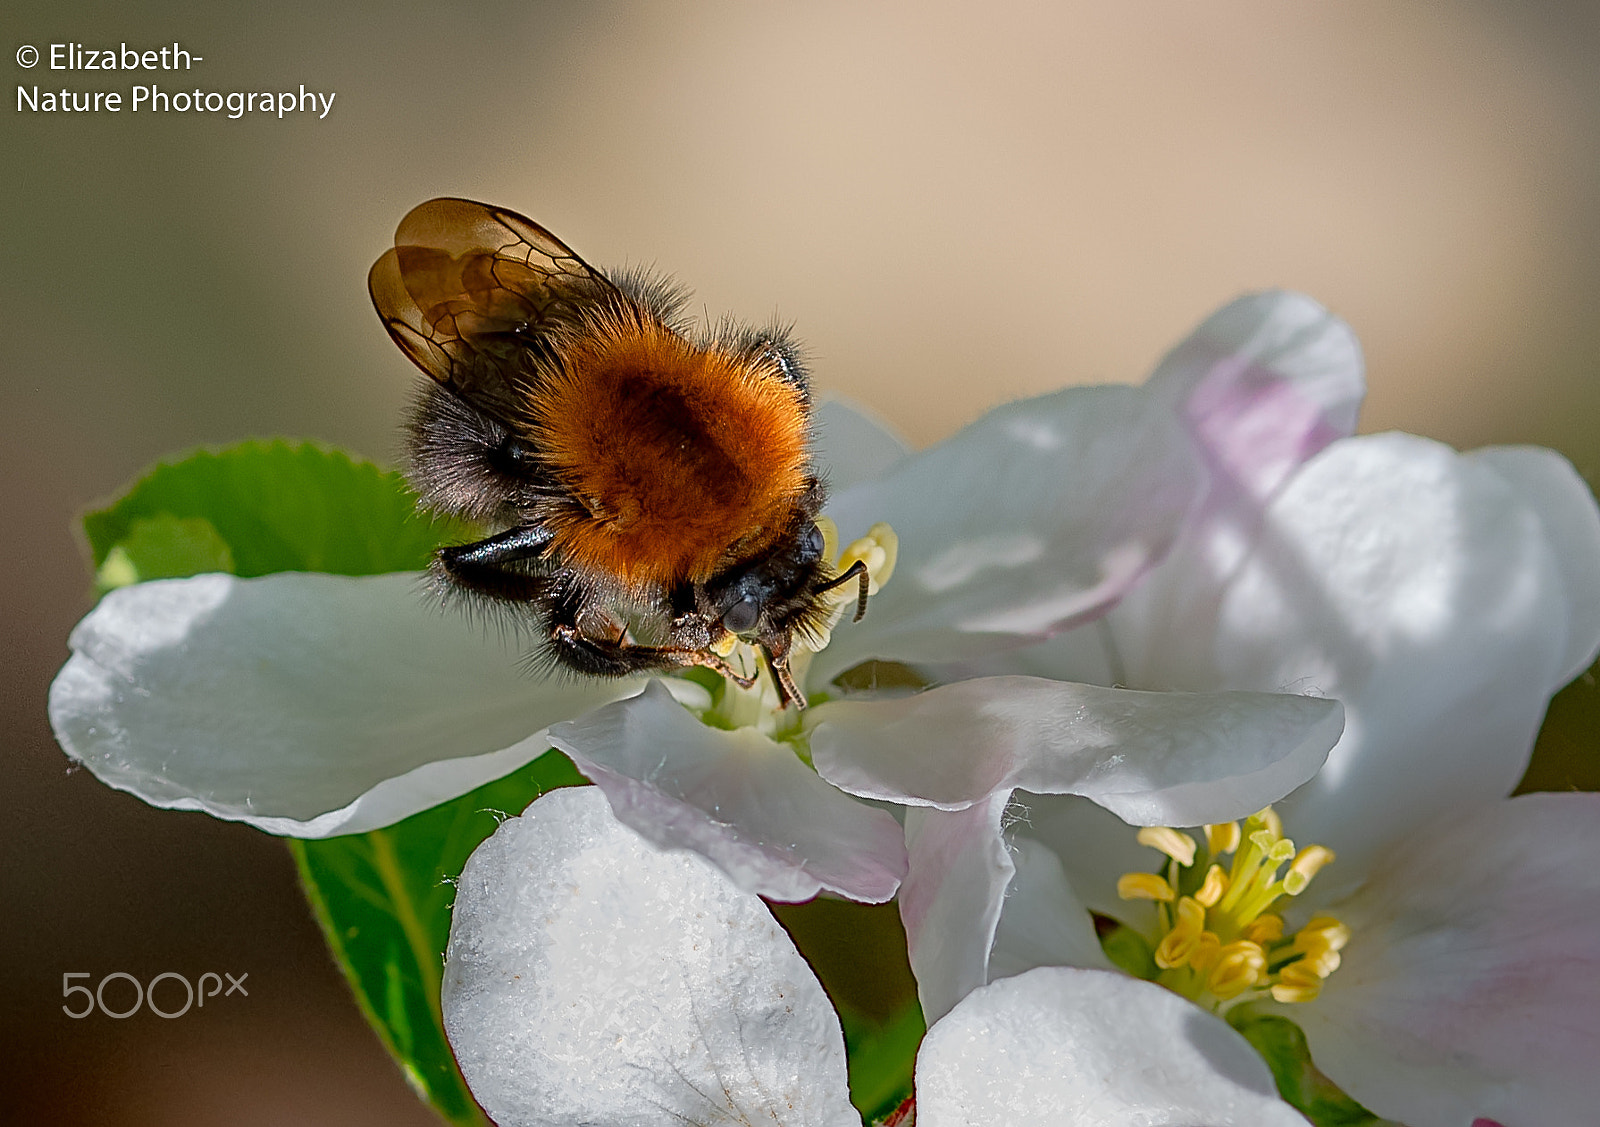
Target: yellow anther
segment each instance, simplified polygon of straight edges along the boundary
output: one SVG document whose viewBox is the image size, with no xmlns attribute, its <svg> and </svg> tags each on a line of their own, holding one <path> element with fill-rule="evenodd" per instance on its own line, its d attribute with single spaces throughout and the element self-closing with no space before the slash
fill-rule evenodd
<svg viewBox="0 0 1600 1127">
<path fill-rule="evenodd" d="M 1299 895 L 1322 868 L 1336 859 L 1335 852 L 1323 846 L 1314 844 L 1300 850 L 1284 878 L 1285 891 L 1291 895 Z"/>
<path fill-rule="evenodd" d="M 1286 940 L 1283 916 L 1268 910 L 1286 894 L 1298 894 L 1335 855 L 1320 844 L 1298 850 L 1269 806 L 1239 823 L 1218 823 L 1203 827 L 1209 855 L 1198 888 L 1180 897 L 1176 890 L 1191 887 L 1192 875 L 1179 880 L 1180 867 L 1191 870 L 1199 854 L 1195 837 L 1167 826 L 1138 830 L 1138 841 L 1170 858 L 1163 874 L 1128 873 L 1117 882 L 1122 899 L 1159 900 L 1153 957 L 1160 971 L 1157 982 L 1219 1013 L 1269 992 L 1277 1002 L 1305 1003 L 1319 997 L 1323 981 L 1339 967 L 1351 930 L 1332 915 L 1318 915 Z M 1216 862 L 1231 852 L 1230 864 Z"/>
<path fill-rule="evenodd" d="M 1207 908 L 1214 907 L 1226 891 L 1228 886 L 1228 880 L 1220 865 L 1212 864 L 1207 870 L 1202 885 L 1194 894 L 1194 899 L 1201 905 Z"/>
<path fill-rule="evenodd" d="M 1249 922 L 1243 929 L 1243 938 L 1264 945 L 1281 939 L 1284 933 L 1284 922 L 1281 916 L 1269 913 L 1264 914 Z"/>
<path fill-rule="evenodd" d="M 1307 950 L 1316 947 L 1334 951 L 1342 950 L 1349 941 L 1351 934 L 1350 929 L 1333 916 L 1320 916 L 1313 919 L 1295 934 L 1295 943 L 1298 949 Z"/>
<path fill-rule="evenodd" d="M 1139 844 L 1156 849 L 1186 867 L 1193 863 L 1197 845 L 1195 839 L 1188 834 L 1169 827 L 1144 827 L 1139 830 L 1136 837 Z"/>
<path fill-rule="evenodd" d="M 1204 825 L 1209 851 L 1213 857 L 1234 852 L 1240 844 L 1241 834 L 1238 822 Z"/>
<path fill-rule="evenodd" d="M 1323 980 L 1337 970 L 1343 960 L 1339 952 L 1331 949 L 1321 948 L 1307 953 L 1303 958 L 1289 965 L 1291 967 L 1304 966 Z"/>
<path fill-rule="evenodd" d="M 738 636 L 730 633 L 725 635 L 712 645 L 712 651 L 721 657 L 726 658 L 733 653 L 740 640 Z"/>
<path fill-rule="evenodd" d="M 1285 1004 L 1305 1003 L 1316 1000 L 1320 993 L 1321 986 L 1320 981 L 1316 985 L 1299 986 L 1282 983 L 1274 984 L 1270 991 L 1272 996 L 1277 1002 Z"/>
<path fill-rule="evenodd" d="M 1189 964 L 1195 971 L 1204 974 L 1215 964 L 1222 947 L 1219 937 L 1213 931 L 1204 931 L 1196 941 L 1190 955 Z"/>
<path fill-rule="evenodd" d="M 869 529 L 867 535 L 852 542 L 839 557 L 836 570 L 841 575 L 859 560 L 865 564 L 870 577 L 869 594 L 876 594 L 884 583 L 892 576 L 897 558 L 898 538 L 891 526 L 885 522 L 878 522 Z M 850 584 L 839 589 L 849 594 Z"/>
<path fill-rule="evenodd" d="M 1279 981 L 1290 986 L 1317 986 L 1327 976 L 1321 972 L 1317 965 L 1300 960 L 1287 965 L 1278 972 Z"/>
<path fill-rule="evenodd" d="M 1157 874 L 1136 872 L 1124 874 L 1117 881 L 1117 895 L 1124 900 L 1147 900 L 1169 902 L 1175 898 L 1175 893 L 1167 881 Z"/>
<path fill-rule="evenodd" d="M 1239 940 L 1222 947 L 1218 954 L 1215 965 L 1207 980 L 1207 988 L 1220 999 L 1227 1000 L 1261 983 L 1265 979 L 1266 954 L 1260 946 L 1247 940 Z"/>
<path fill-rule="evenodd" d="M 1204 931 L 1205 910 L 1192 897 L 1183 897 L 1178 901 L 1176 913 L 1177 918 L 1173 928 L 1158 944 L 1153 957 L 1158 966 L 1167 969 L 1180 966 L 1187 962 Z"/>
</svg>

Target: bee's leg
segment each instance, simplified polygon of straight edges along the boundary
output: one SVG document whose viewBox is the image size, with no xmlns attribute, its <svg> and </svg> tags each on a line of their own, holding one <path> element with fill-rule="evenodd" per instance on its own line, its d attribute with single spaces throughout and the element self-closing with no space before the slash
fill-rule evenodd
<svg viewBox="0 0 1600 1127">
<path fill-rule="evenodd" d="M 780 707 L 786 707 L 792 702 L 798 710 L 803 711 L 808 707 L 808 701 L 804 692 L 795 681 L 787 662 L 780 665 L 775 663 L 771 665 L 775 684 L 778 690 Z"/>
<path fill-rule="evenodd" d="M 544 602 L 549 628 L 549 652 L 556 661 L 578 672 L 600 676 L 625 676 L 638 673 L 668 671 L 702 664 L 746 687 L 755 682 L 736 673 L 720 656 L 700 646 L 684 644 L 662 646 L 642 645 L 628 641 L 626 630 L 619 626 L 603 635 L 595 633 L 601 628 L 595 616 L 584 614 L 592 596 L 576 582 L 556 589 Z M 701 641 L 706 631 L 685 628 L 681 622 L 674 621 L 675 632 L 688 635 L 684 641 Z"/>
<path fill-rule="evenodd" d="M 802 712 L 808 705 L 807 697 L 795 680 L 789 665 L 790 645 L 788 639 L 779 637 L 765 639 L 760 647 L 766 659 L 778 694 L 780 708 L 785 708 L 792 703 Z"/>
<path fill-rule="evenodd" d="M 506 531 L 473 543 L 443 547 L 435 555 L 431 571 L 448 586 L 454 585 L 471 592 L 506 601 L 531 602 L 543 599 L 550 585 L 549 577 L 533 575 L 515 565 L 540 557 L 551 540 L 551 533 L 543 526 L 524 526 Z"/>
<path fill-rule="evenodd" d="M 605 676 L 625 676 L 629 674 L 701 666 L 707 667 L 745 688 L 755 685 L 756 677 L 742 675 L 714 652 L 669 646 L 645 646 L 628 642 L 623 638 L 598 638 L 582 633 L 573 623 L 553 623 L 550 633 L 553 654 L 564 664 L 583 673 Z"/>
</svg>

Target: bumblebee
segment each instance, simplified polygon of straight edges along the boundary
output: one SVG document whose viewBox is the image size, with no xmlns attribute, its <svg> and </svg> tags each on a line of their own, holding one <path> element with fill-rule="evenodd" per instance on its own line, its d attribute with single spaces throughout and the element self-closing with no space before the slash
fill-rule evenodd
<svg viewBox="0 0 1600 1127">
<path fill-rule="evenodd" d="M 607 278 L 533 221 L 508 210 L 462 199 L 440 197 L 407 213 L 368 279 L 371 299 L 391 338 L 427 377 L 406 425 L 408 477 L 425 507 L 497 529 L 482 540 L 439 549 L 430 570 L 444 594 L 486 610 L 531 615 L 544 641 L 539 655 L 561 668 L 607 677 L 704 665 L 747 688 L 756 681 L 724 660 L 737 639 L 752 643 L 765 658 L 782 705 L 807 705 L 789 667 L 794 640 L 819 635 L 833 606 L 824 594 L 855 580 L 857 620 L 865 613 L 870 577 L 860 560 L 836 576 L 817 519 L 827 494 L 811 460 L 811 398 L 800 350 L 783 327 L 751 328 L 728 321 L 701 331 L 683 313 L 688 294 L 671 283 L 637 271 Z"/>
</svg>

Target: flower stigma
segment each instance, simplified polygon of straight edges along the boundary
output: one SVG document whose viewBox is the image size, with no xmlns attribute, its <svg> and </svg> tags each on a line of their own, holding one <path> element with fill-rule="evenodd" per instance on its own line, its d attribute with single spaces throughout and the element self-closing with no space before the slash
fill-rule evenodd
<svg viewBox="0 0 1600 1127">
<path fill-rule="evenodd" d="M 1154 980 L 1187 999 L 1219 1012 L 1237 1003 L 1269 995 L 1280 1003 L 1310 1002 L 1319 995 L 1324 980 L 1338 967 L 1351 930 L 1332 915 L 1319 915 L 1287 937 L 1283 916 L 1270 910 L 1284 897 L 1300 896 L 1320 869 L 1335 860 L 1334 852 L 1318 844 L 1298 849 L 1284 834 L 1280 818 L 1269 807 L 1243 821 L 1204 826 L 1205 852 L 1193 836 L 1164 826 L 1140 829 L 1137 840 L 1167 857 L 1163 872 L 1129 872 L 1120 878 L 1116 888 L 1121 899 L 1153 901 L 1159 926 L 1152 956 L 1158 971 Z M 1226 869 L 1220 859 L 1232 856 Z"/>
<path fill-rule="evenodd" d="M 737 671 L 756 680 L 748 689 L 722 676 L 711 706 L 701 713 L 701 719 L 712 726 L 730 729 L 753 727 L 775 740 L 792 742 L 803 759 L 809 761 L 809 752 L 804 746 L 803 716 L 797 709 L 781 708 L 781 698 L 770 669 L 755 645 L 729 634 L 715 650 Z M 868 597 L 876 595 L 893 574 L 899 541 L 892 527 L 883 521 L 873 525 L 866 534 L 839 551 L 837 525 L 825 516 L 816 520 L 824 539 L 823 558 L 834 559 L 833 574 L 839 577 L 858 561 L 864 564 L 869 576 Z M 795 633 L 788 666 L 796 682 L 803 685 L 814 656 L 829 644 L 834 626 L 857 606 L 859 588 L 854 579 L 822 594 L 823 618 L 814 628 Z"/>
</svg>

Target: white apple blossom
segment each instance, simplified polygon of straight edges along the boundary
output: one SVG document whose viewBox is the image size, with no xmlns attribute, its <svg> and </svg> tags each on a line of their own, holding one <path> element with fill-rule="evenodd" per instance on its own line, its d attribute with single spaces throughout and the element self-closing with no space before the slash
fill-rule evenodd
<svg viewBox="0 0 1600 1127">
<path fill-rule="evenodd" d="M 1415 436 L 1388 434 L 1336 440 L 1299 468 L 1263 474 L 1238 461 L 1279 429 L 1240 428 L 1238 442 L 1213 442 L 1212 490 L 1172 553 L 1104 617 L 1033 648 L 965 665 L 958 675 L 1014 673 L 1162 691 L 1301 690 L 1336 698 L 1346 706 L 1346 731 L 1318 776 L 1275 807 L 1288 835 L 1337 855 L 1288 911 L 1292 928 L 1329 912 L 1321 953 L 1331 976 L 1298 992 L 1316 999 L 1284 1011 L 1304 1028 L 1319 1068 L 1374 1111 L 1419 1127 L 1468 1127 L 1476 1117 L 1527 1127 L 1583 1122 L 1600 1103 L 1600 864 L 1600 798 L 1577 794 L 1506 797 L 1523 773 L 1550 695 L 1591 664 L 1600 648 L 1600 513 L 1588 488 L 1564 460 L 1545 449 L 1495 448 L 1462 454 Z M 964 788 L 922 797 L 906 824 L 911 862 L 900 900 L 925 1011 L 932 1020 L 983 983 L 1042 965 L 1107 966 L 1085 908 L 1125 920 L 1158 939 L 1182 921 L 1118 896 L 1118 878 L 1159 861 L 1120 819 L 1079 799 L 1039 795 L 1013 775 L 987 787 L 977 770 Z M 815 748 L 821 774 L 853 793 L 879 796 L 911 787 L 903 760 L 834 762 L 826 745 Z M 1193 341 L 1167 359 L 1156 382 L 1209 363 Z M 1255 985 L 1238 997 L 1263 996 L 1273 968 L 1239 968 Z M 1215 416 L 1191 410 L 1196 433 L 1215 428 Z"/>
<path fill-rule="evenodd" d="M 825 782 L 868 778 L 889 755 L 906 765 L 902 790 L 854 788 L 875 798 L 934 803 L 969 786 L 974 769 L 1040 792 L 1080 795 L 1149 825 L 1235 817 L 1277 799 L 1313 774 L 1341 731 L 1340 704 L 1297 684 L 1264 691 L 1139 692 L 1019 675 L 960 680 L 907 695 L 907 688 L 838 687 L 833 678 L 860 664 L 971 661 L 1095 620 L 1140 584 L 1218 494 L 1217 468 L 1278 479 L 1349 427 L 1360 358 L 1348 329 L 1305 297 L 1269 293 L 1235 302 L 1183 346 L 1194 360 L 1139 387 L 1074 388 L 1000 408 L 930 450 L 910 456 L 859 412 L 823 406 L 818 461 L 837 489 L 830 513 L 885 580 L 898 534 L 898 559 L 862 622 L 838 624 L 827 647 L 795 664 L 815 703 L 806 713 L 776 712 L 759 691 L 707 690 L 681 677 L 607 682 L 532 678 L 473 625 L 425 607 L 408 575 L 355 579 L 293 573 L 243 580 L 218 575 L 143 584 L 110 593 L 72 634 L 73 655 L 51 688 L 50 717 L 63 748 L 108 783 L 163 806 L 206 811 L 280 833 L 314 837 L 373 829 L 470 790 L 558 746 L 606 793 L 619 817 L 660 845 L 695 849 L 716 860 L 744 889 L 789 901 L 828 891 L 871 902 L 893 896 L 908 865 L 901 826 L 883 810 L 851 799 Z"/>
<path fill-rule="evenodd" d="M 474 1096 L 500 1127 L 571 1127 L 598 1122 L 636 1127 L 731 1124 L 856 1127 L 861 1119 L 848 1102 L 843 1038 L 838 1021 L 815 977 L 762 903 L 693 853 L 659 850 L 619 823 L 593 788 L 552 791 L 500 827 L 470 858 L 459 884 L 444 977 L 443 1008 L 451 1044 Z M 1233 1029 L 1154 986 L 1107 972 L 1044 968 L 975 992 L 927 1033 L 916 1068 L 917 1122 L 923 1127 L 1013 1127 L 1017 1124 L 1067 1122 L 1089 1127 L 1174 1127 L 1202 1122 L 1216 1127 L 1289 1127 L 1305 1120 L 1276 1098 L 1265 1065 Z"/>
</svg>

